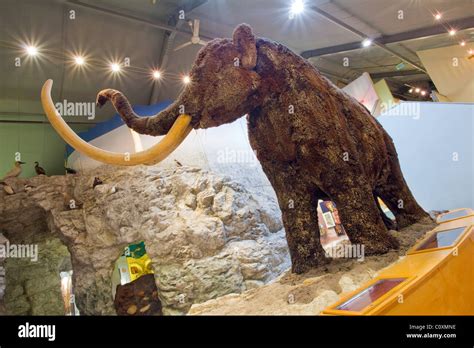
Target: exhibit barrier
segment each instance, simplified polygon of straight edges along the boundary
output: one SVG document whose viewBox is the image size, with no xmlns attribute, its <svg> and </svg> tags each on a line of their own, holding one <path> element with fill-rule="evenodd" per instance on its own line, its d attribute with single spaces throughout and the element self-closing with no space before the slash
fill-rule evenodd
<svg viewBox="0 0 474 348">
<path fill-rule="evenodd" d="M 426 234 L 424 238 L 407 251 L 407 255 L 403 259 L 381 271 L 374 279 L 368 282 L 358 289 L 344 296 L 337 302 L 324 310 L 322 314 L 331 315 L 474 315 L 474 268 L 474 210 L 467 208 L 450 211 L 437 217 L 438 226 Z"/>
</svg>

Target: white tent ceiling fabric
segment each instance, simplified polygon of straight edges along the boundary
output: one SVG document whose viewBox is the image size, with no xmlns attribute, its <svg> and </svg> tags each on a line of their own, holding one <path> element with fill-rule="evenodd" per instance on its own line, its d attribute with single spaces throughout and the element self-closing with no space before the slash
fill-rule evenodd
<svg viewBox="0 0 474 348">
<path fill-rule="evenodd" d="M 373 114 L 377 107 L 379 101 L 379 97 L 374 87 L 373 81 L 368 73 L 364 72 L 361 76 L 353 81 L 343 88 L 342 88 L 345 92 L 353 97 L 362 104 Z"/>
</svg>

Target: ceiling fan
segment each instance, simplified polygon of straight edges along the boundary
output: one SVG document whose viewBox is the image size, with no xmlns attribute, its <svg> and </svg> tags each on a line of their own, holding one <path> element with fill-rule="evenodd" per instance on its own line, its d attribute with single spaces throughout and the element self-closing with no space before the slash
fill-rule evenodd
<svg viewBox="0 0 474 348">
<path fill-rule="evenodd" d="M 199 37 L 200 21 L 199 19 L 195 19 L 192 21 L 188 21 L 188 23 L 192 30 L 192 35 L 191 40 L 175 48 L 174 51 L 177 51 L 181 49 L 190 45 L 196 45 L 194 44 L 204 45 L 208 42 L 200 39 L 202 38 Z"/>
</svg>

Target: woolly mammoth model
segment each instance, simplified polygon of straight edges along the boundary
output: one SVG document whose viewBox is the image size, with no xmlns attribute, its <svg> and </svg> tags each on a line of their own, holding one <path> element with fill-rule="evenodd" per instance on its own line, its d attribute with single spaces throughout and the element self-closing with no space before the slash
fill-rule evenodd
<svg viewBox="0 0 474 348">
<path fill-rule="evenodd" d="M 351 242 L 365 245 L 366 254 L 383 253 L 399 245 L 386 228 L 393 228 L 391 220 L 387 219 L 378 204 L 377 197 L 381 198 L 393 213 L 400 229 L 427 216 L 414 199 L 402 175 L 395 148 L 391 138 L 363 106 L 324 78 L 314 66 L 282 45 L 263 38 L 255 38 L 249 25 L 241 24 L 234 30 L 233 39 L 215 39 L 201 49 L 190 73 L 191 82 L 173 104 L 153 117 L 138 117 L 133 111 L 127 99 L 117 90 L 107 89 L 98 93 L 97 102 L 100 107 L 110 100 L 127 125 L 138 133 L 157 136 L 167 134 L 160 143 L 145 151 L 128 155 L 101 150 L 81 140 L 65 123 L 55 109 L 50 96 L 52 81 L 46 81 L 42 93 L 43 107 L 52 124 L 65 140 L 77 150 L 99 161 L 117 165 L 153 164 L 163 159 L 181 143 L 192 128 L 209 128 L 231 122 L 247 114 L 250 143 L 277 195 L 283 219 L 294 272 L 299 273 L 328 261 L 320 242 L 320 233 L 317 220 L 317 203 L 319 199 L 330 200 L 336 203 L 341 218 Z"/>
</svg>

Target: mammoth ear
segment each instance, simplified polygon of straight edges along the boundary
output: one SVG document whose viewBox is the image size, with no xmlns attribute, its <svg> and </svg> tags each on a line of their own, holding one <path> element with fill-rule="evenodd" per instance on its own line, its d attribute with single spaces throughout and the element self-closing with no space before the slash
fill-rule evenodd
<svg viewBox="0 0 474 348">
<path fill-rule="evenodd" d="M 233 33 L 233 42 L 234 44 L 242 55 L 241 64 L 244 68 L 253 69 L 256 65 L 257 55 L 256 42 L 256 38 L 254 35 L 250 26 L 246 24 L 241 24 L 236 27 Z"/>
</svg>

